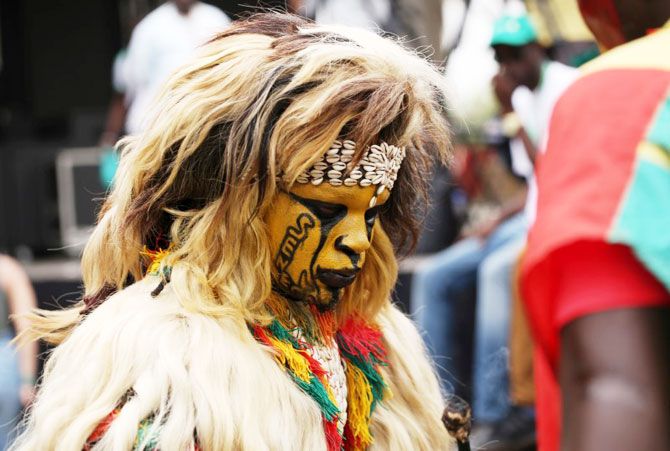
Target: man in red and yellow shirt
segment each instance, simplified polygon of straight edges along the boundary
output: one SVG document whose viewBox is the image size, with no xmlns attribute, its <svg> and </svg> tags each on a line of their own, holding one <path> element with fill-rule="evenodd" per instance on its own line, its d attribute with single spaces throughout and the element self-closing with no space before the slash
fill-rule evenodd
<svg viewBox="0 0 670 451">
<path fill-rule="evenodd" d="M 541 451 L 624 450 L 666 451 L 670 449 L 670 251 L 670 21 L 670 2 L 663 0 L 579 0 L 583 16 L 604 49 L 610 49 L 584 68 L 583 76 L 560 98 L 552 116 L 546 154 L 539 160 L 537 168 L 539 195 L 537 219 L 530 233 L 522 270 L 522 290 L 536 341 L 536 373 L 538 392 L 539 447 Z"/>
</svg>

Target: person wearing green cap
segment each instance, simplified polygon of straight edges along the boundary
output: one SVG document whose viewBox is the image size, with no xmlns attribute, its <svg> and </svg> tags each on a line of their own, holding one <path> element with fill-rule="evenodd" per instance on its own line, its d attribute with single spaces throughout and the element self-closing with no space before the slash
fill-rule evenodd
<svg viewBox="0 0 670 451">
<path fill-rule="evenodd" d="M 508 390 L 503 390 L 495 398 L 491 387 L 475 383 L 483 380 L 489 385 L 506 381 L 507 374 L 492 376 L 492 371 L 507 372 L 508 365 L 494 367 L 487 363 L 495 360 L 497 356 L 507 355 L 508 334 L 493 337 L 491 331 L 503 323 L 508 331 L 511 312 L 510 298 L 512 274 L 526 243 L 526 227 L 534 222 L 536 197 L 534 170 L 535 157 L 542 147 L 552 110 L 559 97 L 578 76 L 577 70 L 549 59 L 546 49 L 538 42 L 537 33 L 527 15 L 506 15 L 496 21 L 491 42 L 500 70 L 492 81 L 495 93 L 500 105 L 503 133 L 510 141 L 512 168 L 517 174 L 526 178 L 528 185 L 527 197 L 504 209 L 511 215 L 524 210 L 523 230 L 518 237 L 497 250 L 495 256 L 479 269 L 475 335 L 474 368 L 474 410 L 480 414 L 480 418 L 489 422 L 488 434 L 483 434 L 483 442 L 496 441 L 486 447 L 491 450 L 508 450 L 522 449 L 535 441 L 534 408 L 514 405 L 506 398 L 509 408 L 502 418 L 494 419 L 488 412 L 500 412 L 501 396 L 508 397 Z M 506 297 L 498 294 L 507 291 Z M 486 374 L 478 375 L 482 370 Z"/>
<path fill-rule="evenodd" d="M 439 372 L 445 388 L 462 394 L 473 402 L 473 418 L 477 423 L 487 450 L 493 449 L 492 439 L 512 450 L 511 441 L 521 442 L 518 434 L 510 434 L 497 426 L 521 424 L 530 426 L 531 441 L 534 429 L 532 413 L 511 408 L 507 380 L 507 365 L 509 326 L 512 298 L 512 269 L 524 245 L 528 222 L 524 213 L 525 196 L 515 196 L 514 202 L 504 206 L 499 216 L 479 230 L 421 263 L 414 273 L 411 288 L 411 305 L 418 323 L 425 332 L 425 338 L 439 365 Z M 496 23 L 493 43 L 501 63 L 501 70 L 495 80 L 508 89 L 502 108 L 504 114 L 518 111 L 520 126 L 510 134 L 517 150 L 515 172 L 532 178 L 532 164 L 521 140 L 516 137 L 521 127 L 539 143 L 549 116 L 549 110 L 562 90 L 576 77 L 574 70 L 548 60 L 545 51 L 537 42 L 536 33 L 526 16 L 505 16 Z M 463 351 L 464 344 L 458 340 L 458 329 L 464 327 L 460 316 L 464 303 L 475 301 L 474 352 L 471 383 L 466 380 L 470 361 Z M 476 286 L 476 301 L 469 295 Z M 467 384 L 472 390 L 472 396 L 463 388 Z"/>
</svg>

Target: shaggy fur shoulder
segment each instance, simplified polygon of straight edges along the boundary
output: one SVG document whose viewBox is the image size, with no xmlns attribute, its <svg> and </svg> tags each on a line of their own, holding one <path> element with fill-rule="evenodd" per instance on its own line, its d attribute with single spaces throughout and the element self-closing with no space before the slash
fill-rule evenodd
<svg viewBox="0 0 670 451">
<path fill-rule="evenodd" d="M 391 399 L 386 399 L 377 407 L 372 418 L 371 431 L 375 440 L 371 448 L 378 450 L 448 450 L 455 449 L 455 442 L 449 435 L 441 421 L 444 405 L 443 397 L 436 374 L 421 337 L 412 321 L 395 307 L 389 304 L 378 316 L 377 321 L 383 332 L 387 348 L 389 365 L 384 369 L 384 375 L 392 394 Z"/>
<path fill-rule="evenodd" d="M 17 448 L 23 450 L 80 450 L 93 430 L 118 404 L 132 388 L 133 392 L 95 450 L 132 450 L 140 421 L 153 414 L 161 451 L 193 450 L 195 430 L 202 450 L 326 450 L 319 408 L 289 380 L 267 351 L 255 342 L 243 321 L 227 318 L 219 320 L 185 311 L 168 285 L 157 298 L 149 296 L 157 282 L 148 278 L 114 295 L 88 316 L 54 352 L 48 361 L 40 395 L 35 405 L 27 431 Z"/>
<path fill-rule="evenodd" d="M 243 321 L 237 318 L 214 318 L 186 311 L 168 285 L 158 297 L 149 295 L 156 285 L 156 279 L 150 277 L 115 294 L 81 322 L 67 339 L 55 349 L 46 366 L 40 392 L 25 432 L 12 449 L 19 450 L 81 450 L 95 427 L 125 399 L 120 412 L 94 450 L 114 450 L 143 449 L 135 443 L 138 423 L 151 416 L 153 425 L 147 436 L 156 436 L 161 451 L 194 450 L 195 440 L 203 451 L 236 450 L 326 450 L 320 411 L 312 399 L 299 390 L 274 360 L 270 351 L 256 342 Z M 372 448 L 383 450 L 426 450 L 449 449 L 451 442 L 440 422 L 441 398 L 435 377 L 415 328 L 408 319 L 390 305 L 379 318 L 388 345 L 389 365 L 385 370 L 393 397 L 380 404 L 373 415 L 372 426 L 375 441 Z"/>
</svg>

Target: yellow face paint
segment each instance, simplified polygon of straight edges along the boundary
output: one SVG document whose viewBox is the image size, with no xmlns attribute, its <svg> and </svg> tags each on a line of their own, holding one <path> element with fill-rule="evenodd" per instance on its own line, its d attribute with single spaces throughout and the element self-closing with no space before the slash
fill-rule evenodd
<svg viewBox="0 0 670 451">
<path fill-rule="evenodd" d="M 279 192 L 272 209 L 266 217 L 270 235 L 273 264 L 272 276 L 274 290 L 292 300 L 313 304 L 323 311 L 333 308 L 340 299 L 343 289 L 352 282 L 365 261 L 365 255 L 373 238 L 373 228 L 379 208 L 387 201 L 390 194 L 388 189 L 377 196 L 375 207 L 369 206 L 377 190 L 377 186 L 334 186 L 324 183 L 318 186 L 294 184 L 290 192 Z"/>
</svg>

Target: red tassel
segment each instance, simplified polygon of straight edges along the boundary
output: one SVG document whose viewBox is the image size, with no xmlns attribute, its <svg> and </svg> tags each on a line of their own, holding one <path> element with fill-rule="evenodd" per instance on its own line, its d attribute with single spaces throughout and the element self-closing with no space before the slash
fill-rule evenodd
<svg viewBox="0 0 670 451">
<path fill-rule="evenodd" d="M 350 354 L 360 356 L 369 362 L 371 355 L 381 362 L 386 362 L 386 358 L 383 341 L 383 335 L 381 331 L 368 325 L 364 321 L 351 317 L 343 325 L 340 330 L 339 339 L 339 344 L 344 350 Z"/>
<path fill-rule="evenodd" d="M 354 451 L 360 448 L 359 447 L 348 422 L 346 423 L 344 430 L 344 451 Z"/>
<path fill-rule="evenodd" d="M 324 417 L 323 422 L 324 430 L 326 438 L 328 451 L 340 451 L 342 446 L 342 438 L 339 433 L 338 428 L 338 418 L 336 415 L 331 422 L 327 421 Z"/>
<path fill-rule="evenodd" d="M 272 344 L 265 331 L 263 328 L 257 325 L 253 325 L 253 333 L 256 338 L 264 344 L 268 346 L 272 347 Z"/>
<path fill-rule="evenodd" d="M 105 417 L 97 426 L 91 434 L 87 440 L 84 446 L 83 450 L 87 451 L 91 449 L 93 445 L 101 439 L 108 430 L 114 420 L 120 413 L 120 409 L 116 408 Z"/>
<path fill-rule="evenodd" d="M 299 350 L 298 352 L 308 361 L 309 367 L 311 371 L 319 380 L 323 381 L 327 375 L 327 371 L 322 367 L 320 363 L 310 356 L 306 350 Z"/>
</svg>

